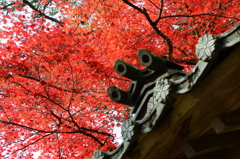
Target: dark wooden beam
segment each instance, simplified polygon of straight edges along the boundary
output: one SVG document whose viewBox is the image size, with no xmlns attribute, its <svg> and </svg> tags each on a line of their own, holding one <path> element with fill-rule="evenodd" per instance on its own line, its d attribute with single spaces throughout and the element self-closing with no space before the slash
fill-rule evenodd
<svg viewBox="0 0 240 159">
<path fill-rule="evenodd" d="M 240 159 L 240 146 L 236 147 L 231 147 L 225 150 L 225 154 L 227 154 L 227 158 L 225 159 Z"/>
<path fill-rule="evenodd" d="M 211 127 L 215 130 L 215 132 L 219 134 L 222 133 L 238 130 L 240 130 L 240 111 L 234 111 L 236 112 L 232 112 L 220 115 L 214 118 L 210 123 Z"/>
<path fill-rule="evenodd" d="M 183 151 L 184 151 L 187 157 L 191 158 L 205 154 L 222 149 L 233 146 L 240 145 L 240 131 L 235 131 L 231 132 L 222 134 L 216 134 L 204 136 L 187 142 L 183 147 Z"/>
<path fill-rule="evenodd" d="M 229 159 L 225 151 L 220 151 L 222 150 L 218 151 L 217 151 L 202 155 L 201 156 L 193 157 L 193 159 Z M 188 157 L 186 156 L 184 156 L 182 157 L 176 159 L 188 159 Z"/>
</svg>

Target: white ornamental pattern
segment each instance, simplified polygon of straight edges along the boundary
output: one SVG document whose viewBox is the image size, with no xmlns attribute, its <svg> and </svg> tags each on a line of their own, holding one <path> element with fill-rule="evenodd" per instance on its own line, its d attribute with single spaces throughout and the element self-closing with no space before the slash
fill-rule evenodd
<svg viewBox="0 0 240 159">
<path fill-rule="evenodd" d="M 121 129 L 122 136 L 125 141 L 130 141 L 132 137 L 134 134 L 134 127 L 133 122 L 129 119 L 127 120 L 122 124 Z"/>
<path fill-rule="evenodd" d="M 168 95 L 169 95 L 170 89 L 170 85 L 167 79 L 163 79 L 159 81 L 158 81 L 155 86 L 154 88 L 154 92 L 153 96 L 154 100 L 156 100 L 158 102 L 165 102 Z"/>
<path fill-rule="evenodd" d="M 205 35 L 199 39 L 198 44 L 196 46 L 196 54 L 200 60 L 207 61 L 205 60 L 210 60 L 212 57 L 214 53 L 215 49 L 216 40 L 217 40 L 215 36 L 210 34 L 207 34 Z"/>
<path fill-rule="evenodd" d="M 151 97 L 147 104 L 147 114 L 151 114 L 149 113 L 154 109 L 156 104 L 157 104 L 156 100 L 152 97 Z"/>
</svg>

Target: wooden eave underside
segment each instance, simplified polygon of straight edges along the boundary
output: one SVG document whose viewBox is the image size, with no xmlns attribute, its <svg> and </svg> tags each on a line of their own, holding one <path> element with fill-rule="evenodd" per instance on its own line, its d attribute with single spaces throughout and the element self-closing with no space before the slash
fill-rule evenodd
<svg viewBox="0 0 240 159">
<path fill-rule="evenodd" d="M 218 115 L 235 111 L 240 109 L 240 56 L 240 45 L 227 57 L 197 86 L 190 92 L 182 95 L 178 95 L 173 109 L 168 116 L 161 121 L 150 133 L 145 134 L 141 134 L 133 150 L 130 151 L 125 158 L 126 159 L 183 159 L 187 158 L 184 153 L 182 147 L 189 141 L 211 134 L 217 135 L 210 125 L 210 122 Z M 223 150 L 212 149 L 211 152 L 195 153 L 191 158 L 202 158 L 207 159 L 207 157 L 213 158 L 218 156 L 218 158 L 235 159 L 237 155 L 240 159 L 240 147 L 237 147 L 238 143 L 234 143 L 236 144 L 220 148 Z M 210 144 L 210 139 L 203 144 Z M 206 155 L 204 157 L 199 155 Z"/>
</svg>

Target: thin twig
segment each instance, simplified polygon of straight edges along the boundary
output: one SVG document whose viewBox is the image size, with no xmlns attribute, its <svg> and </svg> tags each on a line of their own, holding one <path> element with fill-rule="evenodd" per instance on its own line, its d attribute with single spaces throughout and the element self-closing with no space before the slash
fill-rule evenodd
<svg viewBox="0 0 240 159">
<path fill-rule="evenodd" d="M 67 109 L 66 109 L 58 103 L 48 97 L 45 96 L 41 94 L 34 94 L 36 95 L 46 99 L 50 101 L 64 110 L 67 111 Z M 31 93 L 34 93 L 28 89 L 21 84 L 17 82 L 13 81 L 12 82 L 20 86 L 26 90 Z"/>
<path fill-rule="evenodd" d="M 12 3 L 8 4 L 4 6 L 1 8 L 0 9 L 3 10 L 7 9 L 8 7 L 14 5 L 16 3 Z"/>
<path fill-rule="evenodd" d="M 154 23 L 156 23 L 157 24 L 160 20 L 162 16 L 163 8 L 164 0 L 161 0 L 161 6 L 159 10 L 159 14 L 158 19 L 156 19 Z"/>
<path fill-rule="evenodd" d="M 8 158 L 14 154 L 15 153 L 28 147 L 36 143 L 46 137 L 52 135 L 51 133 L 49 134 L 48 134 L 44 136 L 43 136 L 40 138 L 31 143 L 26 145 L 21 148 L 16 150 L 10 154 L 9 154 L 7 158 Z"/>
<path fill-rule="evenodd" d="M 50 20 L 59 24 L 61 25 L 59 26 L 63 26 L 63 24 L 59 21 L 58 20 L 51 17 L 50 17 L 44 13 L 39 10 L 33 5 L 28 1 L 27 0 L 23 0 L 23 4 L 24 3 L 30 7 L 32 9 L 38 12 L 40 16 L 42 16 L 49 20 Z"/>
<path fill-rule="evenodd" d="M 62 88 L 59 87 L 49 83 L 45 82 L 45 84 L 49 86 L 59 90 L 62 91 L 72 93 L 72 92 L 75 93 L 79 94 L 84 93 L 91 93 L 89 92 L 93 93 L 91 92 L 96 93 L 106 93 L 104 92 L 100 92 L 86 91 L 81 91 L 73 90 L 69 90 Z M 41 82 L 43 81 L 39 79 L 37 79 L 37 78 L 25 75 L 18 74 L 18 76 L 29 79 L 33 80 L 40 83 Z"/>
<path fill-rule="evenodd" d="M 206 13 L 202 13 L 204 14 L 190 15 L 185 14 L 183 15 L 170 15 L 161 17 L 161 19 L 169 18 L 184 17 L 191 17 L 206 16 L 212 16 L 217 17 L 228 18 L 238 20 L 240 20 L 240 19 L 232 17 L 230 17 L 222 15 L 217 15 Z"/>
<path fill-rule="evenodd" d="M 160 10 L 160 9 L 155 3 L 150 0 L 147 0 L 152 4 L 156 7 L 156 8 Z"/>
</svg>

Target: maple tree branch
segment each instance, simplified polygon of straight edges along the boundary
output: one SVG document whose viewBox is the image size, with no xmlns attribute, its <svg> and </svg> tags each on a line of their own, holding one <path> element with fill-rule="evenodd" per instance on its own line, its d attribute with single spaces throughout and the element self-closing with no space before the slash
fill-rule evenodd
<svg viewBox="0 0 240 159">
<path fill-rule="evenodd" d="M 96 133 L 108 136 L 108 138 L 111 137 L 115 138 L 111 135 L 111 134 L 103 132 L 99 132 L 98 130 L 89 129 L 82 127 L 79 126 L 73 118 L 73 117 L 69 110 L 67 111 L 71 119 L 71 122 L 77 127 L 79 131 L 81 131 L 81 133 L 92 138 L 94 140 L 99 143 L 101 147 L 104 146 L 105 142 L 103 143 L 97 138 L 93 135 L 90 133 L 89 133 L 82 131 L 83 130 Z"/>
<path fill-rule="evenodd" d="M 0 120 L 0 122 L 7 124 L 15 125 L 28 130 L 35 131 L 43 133 L 68 133 L 66 134 L 79 133 L 84 134 L 86 136 L 90 137 L 101 145 L 102 148 L 106 142 L 106 141 L 103 143 L 97 138 L 93 135 L 91 133 L 96 133 L 99 134 L 104 135 L 109 137 L 106 140 L 110 138 L 111 136 L 114 140 L 114 136 L 111 135 L 111 134 L 99 131 L 98 130 L 90 129 L 84 127 L 80 127 L 77 123 L 73 118 L 73 117 L 75 114 L 72 115 L 70 111 L 71 110 L 64 109 L 69 115 L 71 119 L 70 121 L 66 119 L 64 120 L 67 121 L 68 121 L 74 124 L 78 129 L 78 131 L 69 131 L 71 132 L 65 131 L 60 131 L 54 130 L 56 131 L 50 131 L 42 130 L 34 128 L 19 124 L 7 121 Z M 57 119 L 58 119 L 59 123 L 61 123 L 61 117 L 60 117 L 55 114 L 50 110 L 45 107 L 50 113 L 52 115 Z M 15 83 L 19 84 L 20 83 L 14 82 Z M 31 91 L 27 89 L 27 90 L 31 92 Z M 24 88 L 26 89 L 25 86 Z M 89 131 L 87 132 L 84 131 Z"/>
<path fill-rule="evenodd" d="M 220 2 L 216 2 L 218 3 L 218 7 L 217 7 L 213 9 L 208 12 L 209 13 L 215 10 L 220 9 L 224 6 L 225 6 L 232 2 L 233 1 L 235 0 L 229 0 L 229 1 L 222 5 L 221 4 Z"/>
<path fill-rule="evenodd" d="M 196 28 L 197 27 L 195 27 L 193 22 L 191 22 L 192 25 L 197 38 L 200 38 L 200 36 Z"/>
<path fill-rule="evenodd" d="M 12 3 L 8 4 L 4 6 L 1 8 L 0 9 L 3 10 L 7 9 L 8 7 L 14 5 L 16 3 Z"/>
<path fill-rule="evenodd" d="M 196 65 L 199 60 L 197 59 L 185 59 L 187 60 L 173 58 L 173 61 L 177 63 L 183 63 L 189 65 Z M 173 47 L 179 50 L 181 52 L 186 56 L 187 56 L 187 53 L 183 50 L 177 47 Z"/>
<path fill-rule="evenodd" d="M 5 121 L 0 119 L 0 122 L 6 124 L 8 124 L 20 127 L 27 130 L 40 132 L 45 133 L 55 133 L 55 131 L 51 131 L 41 130 L 34 128 L 23 125 L 8 121 Z"/>
<path fill-rule="evenodd" d="M 87 108 L 83 108 L 79 110 L 72 114 L 72 116 L 73 116 L 77 114 Z"/>
<path fill-rule="evenodd" d="M 72 93 L 76 93 L 78 94 L 85 93 L 89 93 L 94 91 L 82 91 L 80 92 L 73 89 L 72 90 L 68 90 L 63 88 L 61 88 L 52 84 L 46 82 L 45 84 L 46 84 L 51 87 L 52 87 L 61 91 Z M 29 79 L 33 80 L 40 83 L 43 81 L 34 77 L 24 75 L 18 74 L 18 76 Z M 106 93 L 104 92 L 93 92 L 96 93 Z"/>
<path fill-rule="evenodd" d="M 159 10 L 159 14 L 158 19 L 156 19 L 154 23 L 156 23 L 157 24 L 160 20 L 162 18 L 162 14 L 164 1 L 165 0 L 161 0 L 161 6 Z"/>
<path fill-rule="evenodd" d="M 160 36 L 167 42 L 169 50 L 168 55 L 168 59 L 169 61 L 173 61 L 172 57 L 173 53 L 173 46 L 172 42 L 169 37 L 164 34 L 157 26 L 158 21 L 154 21 L 154 23 L 147 12 L 148 11 L 144 8 L 142 9 L 136 6 L 127 0 L 122 0 L 124 3 L 128 5 L 142 13 L 146 18 L 148 22 L 149 22 L 151 26 L 158 35 Z"/>
<path fill-rule="evenodd" d="M 167 42 L 169 49 L 168 55 L 168 59 L 169 61 L 173 61 L 173 46 L 172 42 L 169 37 L 164 34 L 157 26 L 158 22 L 162 19 L 166 18 L 179 17 L 190 17 L 207 16 L 213 16 L 218 17 L 229 18 L 239 20 L 239 19 L 232 17 L 230 17 L 222 15 L 217 15 L 206 13 L 194 15 L 185 15 L 187 14 L 181 15 L 175 15 L 163 16 L 162 18 L 162 12 L 164 0 L 161 0 L 161 6 L 159 16 L 155 21 L 152 21 L 152 20 L 147 12 L 148 11 L 144 8 L 142 9 L 133 4 L 127 0 L 122 0 L 124 3 L 135 9 L 144 15 L 149 23 L 156 33 L 160 36 Z M 230 3 L 232 1 L 230 1 L 226 3 Z M 150 0 L 149 0 L 150 2 L 152 1 Z"/>
<path fill-rule="evenodd" d="M 74 119 L 73 116 L 76 114 L 71 114 L 71 113 L 68 109 L 67 113 L 69 114 L 70 118 L 71 119 L 65 119 L 63 120 L 70 122 L 68 123 L 73 123 L 77 128 L 78 130 L 82 132 L 82 130 L 89 132 L 91 132 L 89 133 L 87 133 L 85 135 L 87 136 L 89 135 L 86 135 L 87 134 L 93 135 L 91 134 L 90 133 L 95 133 L 107 136 L 109 137 L 107 138 L 112 137 L 114 140 L 114 136 L 108 133 L 99 131 L 99 129 L 101 129 L 103 126 L 97 129 L 93 130 L 95 129 L 91 129 L 84 127 L 80 127 Z M 100 144 L 100 145 L 104 146 L 101 144 Z M 97 140 L 96 141 L 98 140 L 99 141 L 96 137 Z M 100 141 L 99 143 L 101 143 Z"/>
<path fill-rule="evenodd" d="M 104 132 L 98 131 L 98 128 L 97 130 L 85 128 L 86 127 L 80 127 L 80 129 L 84 129 L 83 130 L 91 132 L 96 133 L 110 137 L 114 138 L 114 136 L 108 133 Z"/>
<path fill-rule="evenodd" d="M 158 9 L 160 10 L 160 9 L 155 3 L 150 0 L 147 0 Z"/>
<path fill-rule="evenodd" d="M 67 109 L 66 109 L 58 103 L 48 97 L 45 96 L 37 93 L 38 94 L 34 94 L 36 95 L 44 98 L 50 101 L 64 110 L 67 111 Z M 26 90 L 31 93 L 34 93 L 28 89 L 21 84 L 17 82 L 13 81 L 12 82 L 16 84 L 17 84 Z"/>
<path fill-rule="evenodd" d="M 45 108 L 51 113 L 49 114 L 53 115 L 59 122 L 60 125 L 62 121 L 62 118 L 57 115 L 51 110 L 46 107 Z M 51 119 L 53 120 L 52 117 Z M 56 121 L 55 122 L 56 124 Z"/>
<path fill-rule="evenodd" d="M 160 12 L 159 16 L 161 19 L 161 17 L 163 10 L 164 0 L 161 0 L 161 5 L 160 9 L 159 13 Z"/>
<path fill-rule="evenodd" d="M 154 31 L 153 31 L 147 35 L 145 35 L 145 38 L 139 38 L 138 36 L 139 40 L 138 40 L 133 44 L 135 45 L 144 40 L 146 40 L 144 39 L 150 37 L 156 32 Z M 135 35 L 135 37 L 136 37 L 136 36 Z"/>
<path fill-rule="evenodd" d="M 9 143 L 2 146 L 1 148 L 9 146 L 12 144 L 20 144 L 22 142 L 27 140 L 37 134 L 38 133 L 34 133 L 30 135 L 23 139 L 19 140 L 15 142 L 9 142 Z"/>
<path fill-rule="evenodd" d="M 183 50 L 178 47 L 173 47 L 179 50 L 181 52 L 186 56 L 187 56 L 187 53 Z"/>
<path fill-rule="evenodd" d="M 101 145 L 101 147 L 105 145 L 100 141 L 100 140 L 90 133 L 89 133 L 82 131 L 83 134 L 90 137 Z M 79 127 L 79 125 L 74 121 L 72 116 L 70 116 L 72 121 L 75 125 L 76 127 L 77 125 L 78 130 L 81 131 L 81 127 Z"/>
<path fill-rule="evenodd" d="M 28 144 L 23 146 L 23 147 L 16 150 L 10 154 L 9 154 L 7 158 L 8 158 L 13 155 L 13 154 L 26 148 L 36 143 L 46 137 L 52 135 L 51 133 L 46 135 L 45 135 L 34 141 Z"/>
<path fill-rule="evenodd" d="M 163 18 L 176 17 L 174 16 L 179 17 L 194 17 L 206 15 L 213 16 L 221 17 L 226 18 L 234 19 L 239 20 L 239 19 L 231 17 L 222 16 L 211 14 L 208 13 L 215 11 L 214 10 L 220 9 L 222 7 L 227 5 L 233 1 L 235 0 L 229 0 L 229 1 L 222 5 L 221 6 L 219 1 L 219 6 L 211 10 L 207 13 L 200 14 L 194 15 L 174 15 L 162 17 L 163 20 Z"/>
<path fill-rule="evenodd" d="M 10 120 L 10 119 L 7 114 L 3 107 L 2 106 L 1 104 L 0 107 L 0 111 L 1 109 L 4 113 L 7 119 Z"/>
<path fill-rule="evenodd" d="M 133 4 L 127 0 L 122 0 L 124 3 L 130 6 L 143 14 L 144 14 L 144 11 L 140 8 Z"/>
<path fill-rule="evenodd" d="M 49 100 L 55 104 L 59 106 L 68 113 L 71 119 L 71 121 L 78 129 L 78 131 L 67 132 L 55 131 L 49 131 L 41 130 L 33 128 L 19 124 L 11 122 L 0 120 L 0 122 L 10 124 L 21 127 L 25 129 L 28 129 L 32 131 L 36 131 L 46 133 L 81 133 L 85 135 L 86 136 L 90 137 L 101 145 L 101 147 L 104 146 L 104 143 L 103 143 L 97 138 L 93 135 L 90 133 L 84 131 L 87 131 L 92 132 L 100 134 L 105 135 L 109 137 L 113 137 L 114 138 L 111 134 L 103 132 L 101 132 L 97 130 L 90 129 L 82 127 L 79 126 L 73 118 L 72 113 L 71 115 L 70 110 L 68 110 L 63 107 L 62 106 L 51 99 L 50 98 L 40 94 L 36 94 L 39 96 Z M 25 87 L 19 83 L 12 81 L 12 82 L 17 84 L 21 86 L 22 87 L 27 90 L 27 91 L 32 93 L 33 92 L 29 90 Z M 58 118 L 57 114 L 56 116 L 52 114 L 54 117 L 58 119 Z"/>
<path fill-rule="evenodd" d="M 28 1 L 27 0 L 23 0 L 23 3 L 27 5 L 32 9 L 35 11 L 36 11 L 40 14 L 38 15 L 45 17 L 47 19 L 57 23 L 61 25 L 59 26 L 63 26 L 63 24 L 59 21 L 58 20 L 51 17 L 47 15 L 39 10 L 33 5 Z"/>
<path fill-rule="evenodd" d="M 89 133 L 87 133 L 81 130 L 83 130 L 91 132 L 97 133 L 108 136 L 113 137 L 112 135 L 104 132 L 102 132 L 95 130 L 82 127 L 78 127 L 80 128 L 80 130 L 70 131 L 56 131 L 58 130 L 52 131 L 42 130 L 30 127 L 20 124 L 8 121 L 5 121 L 0 119 L 0 122 L 6 124 L 8 124 L 20 127 L 27 130 L 34 131 L 40 133 L 52 133 L 50 134 L 56 133 L 61 134 L 65 133 L 66 134 L 81 133 L 87 136 L 91 136 L 92 137 L 93 135 Z M 95 135 L 94 137 L 96 138 Z M 101 143 L 100 140 L 99 142 Z"/>
<path fill-rule="evenodd" d="M 206 13 L 202 13 L 204 14 L 189 15 L 185 14 L 181 15 L 170 15 L 161 17 L 161 19 L 169 18 L 182 17 L 191 17 L 206 16 L 212 16 L 217 17 L 228 18 L 238 20 L 240 20 L 240 19 L 232 17 L 225 16 L 223 15 L 218 15 Z"/>
<path fill-rule="evenodd" d="M 173 61 L 172 57 L 173 53 L 173 46 L 172 42 L 169 38 L 169 37 L 164 34 L 157 26 L 157 23 L 152 21 L 146 10 L 144 10 L 144 14 L 151 26 L 159 36 L 160 36 L 167 42 L 169 49 L 168 55 L 168 59 L 169 61 Z"/>
</svg>

